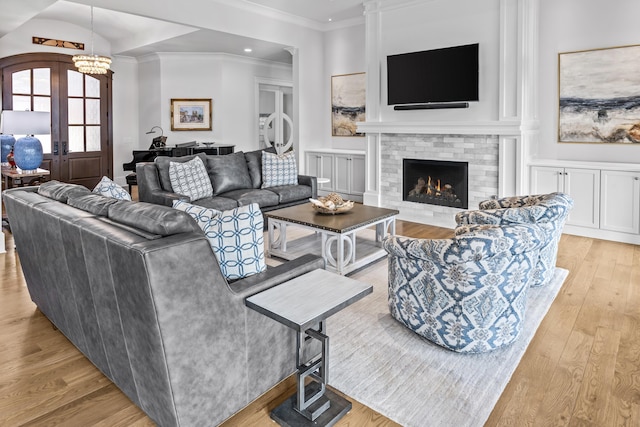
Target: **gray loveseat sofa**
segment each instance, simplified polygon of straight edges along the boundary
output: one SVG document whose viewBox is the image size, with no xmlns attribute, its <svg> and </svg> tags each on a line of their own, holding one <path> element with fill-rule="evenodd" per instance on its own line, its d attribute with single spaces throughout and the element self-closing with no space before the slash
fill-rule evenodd
<svg viewBox="0 0 640 427">
<path fill-rule="evenodd" d="M 54 181 L 41 186 L 6 190 L 3 196 L 24 275 L 31 298 L 42 312 L 65 336 L 136 404 L 160 426 L 212 426 L 220 423 L 295 371 L 295 336 L 292 330 L 246 307 L 244 298 L 324 265 L 322 258 L 305 256 L 253 276 L 230 283 L 224 278 L 208 241 L 196 223 L 188 214 L 171 208 L 145 203 L 118 201 L 90 193 L 86 188 Z"/>
<path fill-rule="evenodd" d="M 223 211 L 257 202 L 262 212 L 309 202 L 308 198 L 317 198 L 317 177 L 298 175 L 298 185 L 285 185 L 262 189 L 262 150 L 248 152 L 240 152 L 219 156 L 212 156 L 201 153 L 194 155 L 179 157 L 157 157 L 154 162 L 141 162 L 136 165 L 139 201 L 172 206 L 173 200 L 182 200 L 205 207 Z M 173 192 L 169 176 L 169 162 L 187 162 L 196 156 L 200 156 L 206 167 L 213 189 L 213 196 L 193 201 L 187 196 Z"/>
</svg>

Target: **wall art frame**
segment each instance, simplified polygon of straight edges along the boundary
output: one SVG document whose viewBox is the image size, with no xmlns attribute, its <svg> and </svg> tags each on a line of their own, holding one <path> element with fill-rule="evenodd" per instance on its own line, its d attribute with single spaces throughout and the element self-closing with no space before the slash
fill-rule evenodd
<svg viewBox="0 0 640 427">
<path fill-rule="evenodd" d="M 171 98 L 171 131 L 208 131 L 212 130 L 212 99 L 177 99 Z"/>
<path fill-rule="evenodd" d="M 361 122 L 365 121 L 366 87 L 366 73 L 361 72 L 357 73 L 345 74 L 331 76 L 331 120 L 332 136 L 341 137 L 363 137 L 364 133 L 357 132 L 357 122 Z"/>
<path fill-rule="evenodd" d="M 565 143 L 636 144 L 640 147 L 640 72 L 640 45 L 624 46 L 558 53 L 558 89 L 559 93 L 558 120 L 558 142 Z"/>
</svg>

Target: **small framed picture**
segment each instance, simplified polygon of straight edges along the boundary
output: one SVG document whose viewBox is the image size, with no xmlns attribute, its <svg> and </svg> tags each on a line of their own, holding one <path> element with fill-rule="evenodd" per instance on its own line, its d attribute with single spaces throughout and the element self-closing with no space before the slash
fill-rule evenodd
<svg viewBox="0 0 640 427">
<path fill-rule="evenodd" d="M 171 99 L 171 131 L 195 131 L 199 130 L 208 131 L 212 130 L 212 99 Z"/>
</svg>

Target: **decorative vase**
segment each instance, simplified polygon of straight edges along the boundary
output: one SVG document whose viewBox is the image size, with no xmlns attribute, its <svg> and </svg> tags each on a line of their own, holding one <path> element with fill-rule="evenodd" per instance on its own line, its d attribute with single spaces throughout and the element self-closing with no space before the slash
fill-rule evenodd
<svg viewBox="0 0 640 427">
<path fill-rule="evenodd" d="M 7 156 L 13 147 L 15 143 L 15 138 L 11 135 L 0 134 L 0 142 L 1 146 L 0 157 L 0 163 L 7 163 Z"/>
<path fill-rule="evenodd" d="M 14 160 L 14 154 L 13 147 L 11 147 L 10 151 L 7 155 L 6 159 L 12 169 L 16 169 L 16 164 Z"/>
<path fill-rule="evenodd" d="M 41 165 L 43 158 L 43 151 L 41 143 L 37 138 L 30 136 L 26 136 L 15 141 L 13 152 L 14 152 L 14 157 L 17 167 L 23 170 L 36 170 Z"/>
</svg>

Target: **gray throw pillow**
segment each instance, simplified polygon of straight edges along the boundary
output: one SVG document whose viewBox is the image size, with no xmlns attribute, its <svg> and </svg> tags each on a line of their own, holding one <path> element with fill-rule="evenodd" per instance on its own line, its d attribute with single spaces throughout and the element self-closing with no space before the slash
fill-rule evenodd
<svg viewBox="0 0 640 427">
<path fill-rule="evenodd" d="M 252 182 L 253 188 L 256 189 L 261 188 L 262 182 L 262 152 L 264 151 L 270 153 L 276 153 L 275 147 L 267 147 L 269 148 L 247 152 L 245 152 L 245 157 Z"/>
<path fill-rule="evenodd" d="M 61 182 L 54 180 L 41 184 L 38 188 L 38 194 L 55 200 L 63 203 L 67 203 L 68 198 L 87 194 L 91 194 L 91 191 L 87 188 L 81 185 Z"/>
<path fill-rule="evenodd" d="M 206 165 L 208 174 L 213 185 L 213 196 L 233 190 L 244 189 L 249 189 L 253 188 L 244 153 L 240 152 L 224 155 L 216 156 L 214 155 L 206 156 Z"/>
</svg>

